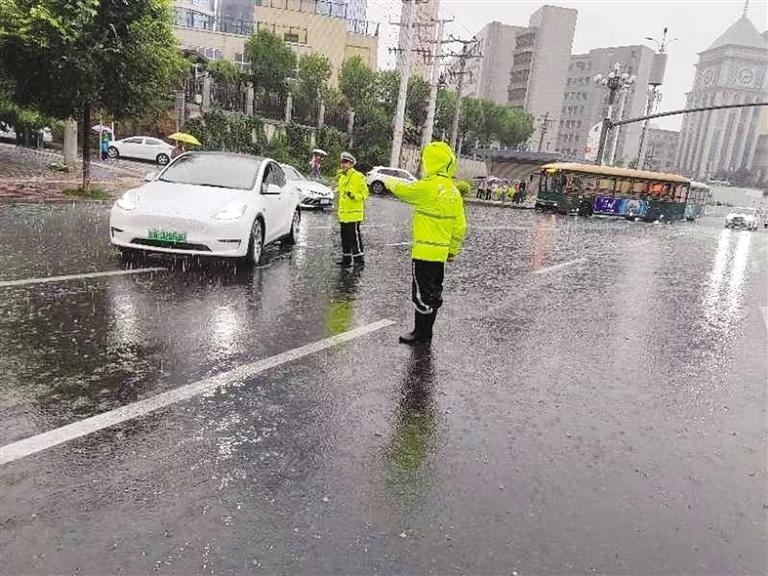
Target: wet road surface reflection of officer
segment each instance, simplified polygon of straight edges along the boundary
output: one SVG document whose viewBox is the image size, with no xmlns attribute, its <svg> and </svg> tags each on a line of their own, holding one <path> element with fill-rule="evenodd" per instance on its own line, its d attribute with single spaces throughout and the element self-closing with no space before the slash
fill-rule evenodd
<svg viewBox="0 0 768 576">
<path fill-rule="evenodd" d="M 333 291 L 327 318 L 327 327 L 329 336 L 335 335 L 348 331 L 353 327 L 355 304 L 362 268 L 357 267 L 349 269 L 339 269 L 339 273 Z"/>
<path fill-rule="evenodd" d="M 431 485 L 433 476 L 431 466 L 424 461 L 435 452 L 435 437 L 438 426 L 437 409 L 434 399 L 434 391 L 436 384 L 436 376 L 431 349 L 424 347 L 414 347 L 407 363 L 401 386 L 401 396 L 395 415 L 394 433 L 388 448 L 388 473 L 387 484 L 390 492 L 403 503 L 409 506 L 417 506 Z"/>
</svg>

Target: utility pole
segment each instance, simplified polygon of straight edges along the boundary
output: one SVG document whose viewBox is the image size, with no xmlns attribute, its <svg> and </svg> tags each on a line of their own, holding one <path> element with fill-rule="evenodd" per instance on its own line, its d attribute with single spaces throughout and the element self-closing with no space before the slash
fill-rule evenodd
<svg viewBox="0 0 768 576">
<path fill-rule="evenodd" d="M 403 136 L 408 83 L 410 74 L 411 64 L 411 51 L 413 26 L 417 10 L 417 4 L 424 3 L 425 0 L 403 0 L 403 8 L 409 3 L 411 8 L 408 12 L 407 23 L 391 23 L 394 25 L 401 26 L 405 26 L 406 33 L 403 52 L 403 60 L 393 134 L 393 138 L 390 161 L 390 166 L 395 167 L 399 167 Z"/>
<path fill-rule="evenodd" d="M 458 42 L 463 44 L 461 54 L 451 54 L 458 58 L 460 70 L 457 74 L 459 78 L 457 86 L 457 99 L 455 107 L 451 133 L 451 147 L 458 156 L 460 151 L 456 149 L 458 138 L 459 122 L 461 113 L 463 80 L 465 73 L 466 60 L 479 58 L 483 55 L 472 54 L 471 49 L 479 41 L 474 37 L 469 41 L 457 39 L 452 37 L 451 42 Z"/>
<path fill-rule="evenodd" d="M 445 24 L 453 21 L 454 17 L 449 19 L 432 19 L 438 24 L 435 42 L 435 49 L 432 57 L 431 84 L 429 100 L 427 112 L 427 116 L 422 134 L 422 148 L 431 142 L 433 133 L 440 74 L 440 67 L 439 62 L 442 57 L 443 33 Z"/>
<path fill-rule="evenodd" d="M 541 132 L 538 147 L 538 152 L 542 152 L 543 142 L 546 135 L 551 121 L 549 117 L 549 111 L 544 116 L 541 121 Z"/>
<path fill-rule="evenodd" d="M 603 161 L 608 132 L 614 125 L 612 118 L 613 108 L 617 92 L 625 87 L 627 88 L 635 82 L 635 77 L 625 73 L 621 73 L 621 67 L 620 63 L 616 63 L 610 73 L 605 77 L 601 74 L 595 75 L 594 82 L 598 85 L 608 89 L 609 93 L 607 112 L 603 120 L 599 144 L 596 161 L 598 165 L 602 165 Z"/>
<path fill-rule="evenodd" d="M 667 40 L 668 28 L 665 26 L 661 40 L 651 37 L 647 37 L 644 39 L 654 41 L 657 45 L 657 51 L 654 57 L 649 83 L 650 87 L 648 97 L 646 116 L 653 114 L 656 106 L 661 101 L 661 95 L 659 88 L 663 82 L 666 65 L 666 46 L 678 39 Z M 643 152 L 648 126 L 647 119 L 643 124 L 635 164 L 638 169 L 642 169 L 643 159 Z"/>
</svg>

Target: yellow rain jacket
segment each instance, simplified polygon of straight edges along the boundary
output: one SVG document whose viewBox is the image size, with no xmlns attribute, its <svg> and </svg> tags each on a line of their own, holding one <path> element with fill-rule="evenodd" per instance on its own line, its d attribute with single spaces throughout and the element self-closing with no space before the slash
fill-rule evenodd
<svg viewBox="0 0 768 576">
<path fill-rule="evenodd" d="M 384 184 L 399 199 L 414 206 L 412 229 L 413 245 L 411 255 L 413 259 L 437 262 L 445 262 L 449 256 L 455 256 L 459 253 L 467 227 L 462 198 L 452 178 L 457 168 L 457 160 L 449 145 L 443 142 L 433 142 L 424 147 L 422 154 L 423 178 L 415 182 L 405 183 L 395 179 L 387 179 Z"/>
<path fill-rule="evenodd" d="M 338 177 L 337 202 L 339 223 L 361 222 L 364 218 L 364 204 L 369 194 L 368 188 L 364 175 L 353 168 L 349 168 L 346 173 L 339 171 Z"/>
</svg>

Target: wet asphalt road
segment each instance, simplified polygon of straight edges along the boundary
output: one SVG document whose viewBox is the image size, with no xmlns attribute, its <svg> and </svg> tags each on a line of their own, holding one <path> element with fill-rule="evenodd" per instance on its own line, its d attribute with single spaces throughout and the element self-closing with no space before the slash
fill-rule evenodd
<svg viewBox="0 0 768 576">
<path fill-rule="evenodd" d="M 264 267 L 235 269 L 225 264 L 151 259 L 139 265 L 167 267 L 159 272 L 0 287 L 0 442 L 3 446 L 386 318 L 398 323 L 237 381 L 222 388 L 14 461 L 0 467 L 0 565 L 3 574 L 260 574 L 399 573 L 452 574 L 764 574 L 768 571 L 767 416 L 768 232 L 723 231 L 721 218 L 706 218 L 695 225 L 652 226 L 615 220 L 587 220 L 473 206 L 468 209 L 470 230 L 463 255 L 447 271 L 445 301 L 431 353 L 397 345 L 397 334 L 411 323 L 408 209 L 391 200 L 375 198 L 364 229 L 367 265 L 361 273 L 340 272 L 333 264 L 339 248 L 333 214 L 305 214 L 299 247 L 270 249 Z M 122 266 L 107 242 L 107 206 L 79 205 L 0 205 L 0 281 L 116 270 Z"/>
</svg>

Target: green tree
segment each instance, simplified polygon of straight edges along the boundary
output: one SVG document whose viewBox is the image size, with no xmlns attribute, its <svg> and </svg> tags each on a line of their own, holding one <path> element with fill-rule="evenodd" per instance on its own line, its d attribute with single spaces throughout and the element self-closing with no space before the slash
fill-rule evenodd
<svg viewBox="0 0 768 576">
<path fill-rule="evenodd" d="M 227 60 L 219 59 L 221 60 L 215 60 L 207 64 L 206 70 L 207 70 L 214 82 L 224 86 L 233 86 L 237 84 L 239 80 L 240 74 L 238 70 L 233 63 Z"/>
<path fill-rule="evenodd" d="M 81 118 L 83 158 L 83 189 L 90 187 L 90 166 L 91 110 L 97 107 L 119 119 L 141 114 L 164 105 L 175 83 L 183 73 L 184 67 L 172 30 L 171 0 L 67 0 L 0 0 L 0 55 L 0 72 L 12 81 L 12 99 L 21 106 L 33 106 L 45 114 L 60 118 L 76 114 Z"/>
<path fill-rule="evenodd" d="M 450 138 L 450 136 L 455 108 L 456 102 L 456 92 L 449 90 L 440 90 L 438 94 L 435 121 L 435 127 L 434 132 L 435 138 L 439 138 L 445 132 L 446 138 Z"/>
<path fill-rule="evenodd" d="M 377 104 L 381 106 L 383 111 L 390 119 L 394 118 L 396 110 L 399 90 L 400 76 L 398 72 L 394 70 L 385 70 L 377 73 L 374 88 L 374 94 Z"/>
<path fill-rule="evenodd" d="M 364 107 L 370 104 L 375 95 L 374 95 L 377 78 L 377 74 L 367 66 L 359 55 L 356 55 L 344 62 L 339 77 L 339 89 L 346 99 L 349 106 L 356 111 L 363 110 Z"/>
<path fill-rule="evenodd" d="M 293 76 L 296 65 L 296 56 L 287 44 L 278 36 L 266 30 L 260 30 L 247 40 L 245 50 L 251 65 L 251 76 L 255 87 L 265 94 L 282 95 L 286 92 L 287 85 L 286 80 Z"/>
<path fill-rule="evenodd" d="M 427 108 L 430 91 L 430 84 L 420 76 L 413 76 L 409 78 L 408 87 L 408 91 L 406 101 L 406 129 L 405 138 L 408 143 L 413 144 L 420 144 L 421 135 L 427 116 Z"/>
<path fill-rule="evenodd" d="M 298 62 L 298 76 L 296 84 L 296 109 L 300 111 L 299 116 L 311 121 L 316 118 L 320 100 L 325 98 L 328 92 L 328 84 L 332 71 L 331 61 L 324 55 L 314 53 L 301 56 Z"/>
</svg>

